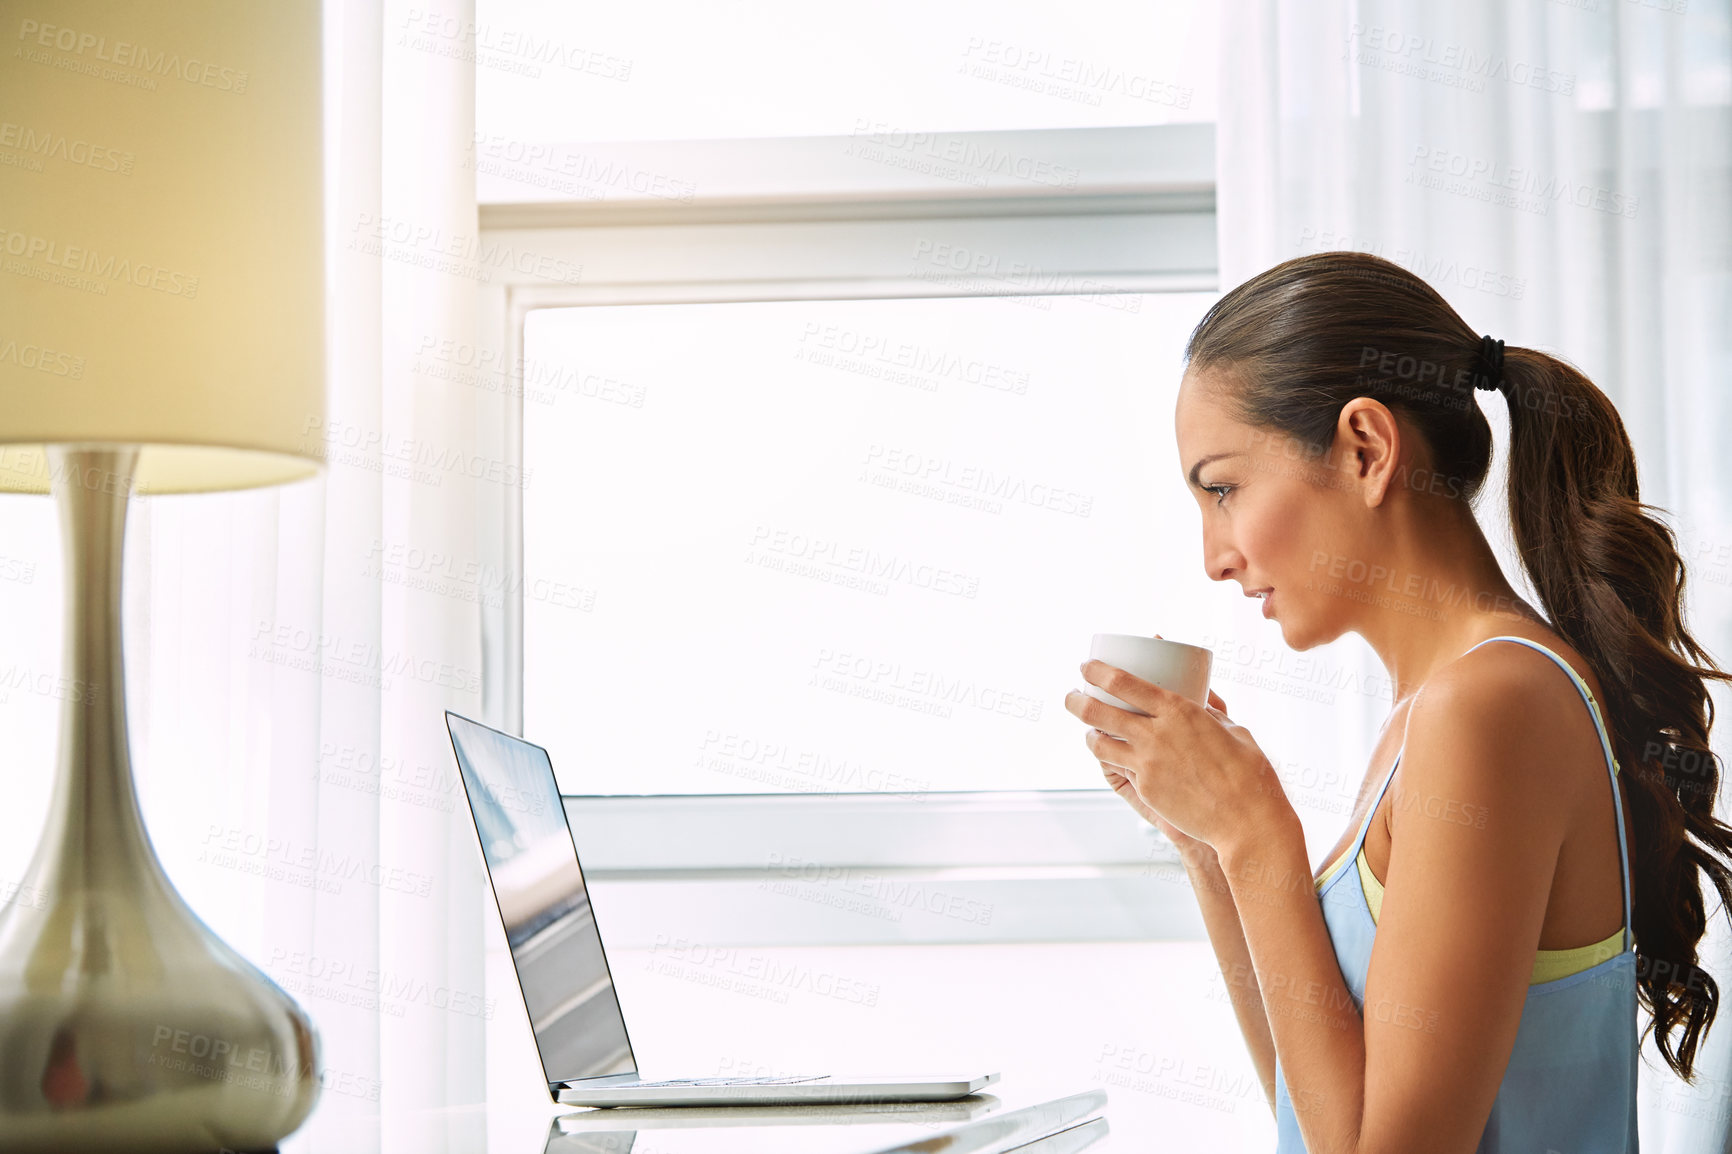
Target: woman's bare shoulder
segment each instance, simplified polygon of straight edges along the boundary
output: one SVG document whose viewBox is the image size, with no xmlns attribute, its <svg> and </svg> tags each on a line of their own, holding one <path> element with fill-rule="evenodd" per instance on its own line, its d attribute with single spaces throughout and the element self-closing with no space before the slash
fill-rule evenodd
<svg viewBox="0 0 1732 1154">
<path fill-rule="evenodd" d="M 1531 823 L 1552 814 L 1562 835 L 1559 795 L 1575 788 L 1573 746 L 1590 753 L 1598 738 L 1574 682 L 1547 655 L 1522 644 L 1479 645 L 1438 670 L 1415 695 L 1407 720 L 1407 735 L 1397 790 L 1502 810 Z M 1392 814 L 1391 831 L 1398 822 Z"/>
</svg>

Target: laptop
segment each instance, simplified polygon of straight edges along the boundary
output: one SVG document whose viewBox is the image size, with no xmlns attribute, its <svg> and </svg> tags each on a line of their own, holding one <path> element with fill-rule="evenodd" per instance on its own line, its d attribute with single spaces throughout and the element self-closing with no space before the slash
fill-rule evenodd
<svg viewBox="0 0 1732 1154">
<path fill-rule="evenodd" d="M 447 726 L 550 1094 L 560 1104 L 590 1106 L 848 1103 L 957 1100 L 997 1080 L 998 1074 L 835 1078 L 824 1074 L 769 1077 L 707 1077 L 645 1081 L 638 1078 L 636 1061 L 548 754 L 543 748 L 447 711 Z"/>
<path fill-rule="evenodd" d="M 1047 1101 L 998 1111 L 1007 1104 L 986 1093 L 954 1103 L 900 1103 L 867 1112 L 820 1105 L 807 1106 L 644 1109 L 571 1113 L 552 1120 L 543 1154 L 715 1154 L 719 1151 L 750 1151 L 754 1154 L 954 1154 L 1075 1154 L 1099 1141 L 1110 1130 L 1105 1116 L 1097 1116 L 1107 1103 L 1106 1091 L 1098 1087 Z M 962 1125 L 940 1128 L 957 1113 L 967 1114 Z"/>
</svg>

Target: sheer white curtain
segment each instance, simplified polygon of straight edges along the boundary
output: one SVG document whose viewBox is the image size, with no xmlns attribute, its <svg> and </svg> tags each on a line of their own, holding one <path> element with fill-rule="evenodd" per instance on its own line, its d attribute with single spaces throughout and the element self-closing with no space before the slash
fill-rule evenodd
<svg viewBox="0 0 1732 1154">
<path fill-rule="evenodd" d="M 1370 251 L 1413 269 L 1440 290 L 1477 329 L 1515 344 L 1548 349 L 1579 365 L 1617 403 L 1636 448 L 1644 500 L 1669 509 L 1687 558 L 1686 610 L 1692 631 L 1724 664 L 1732 659 L 1732 468 L 1723 446 L 1732 424 L 1732 2 L 1717 0 L 1468 0 L 1443 5 L 1409 0 L 1227 0 L 1223 23 L 1218 192 L 1223 289 L 1301 252 L 1348 248 Z M 1678 1153 L 1727 1150 L 1732 1084 L 1732 1021 L 1721 1021 L 1704 1043 L 1696 1087 L 1686 1087 L 1644 1046 L 1641 1132 L 1644 1149 Z M 1501 551 L 1506 574 L 1522 586 L 1502 507 L 1507 419 L 1501 398 L 1480 393 L 1499 442 L 1481 518 Z M 1732 961 L 1725 916 L 1709 891 L 1714 920 L 1702 954 L 1723 990 L 1732 990 Z M 1722 722 L 1713 745 L 1724 756 L 1729 741 Z"/>
<path fill-rule="evenodd" d="M 474 445 L 474 389 L 415 373 L 418 352 L 442 340 L 474 341 L 476 218 L 472 173 L 465 166 L 473 125 L 473 65 L 462 58 L 473 5 L 334 0 L 326 5 L 329 416 L 305 436 L 326 441 L 329 464 L 317 480 L 254 492 L 134 500 L 127 541 L 125 631 L 135 765 L 146 822 L 166 869 L 196 912 L 303 1004 L 320 1029 L 325 1088 L 314 1114 L 285 1150 L 469 1147 L 443 1125 L 395 1135 L 377 1116 L 410 1118 L 398 1108 L 479 1102 L 483 1097 L 485 1023 L 494 1011 L 483 980 L 483 881 L 443 725 L 444 708 L 481 716 L 480 602 L 473 583 L 478 490 L 497 475 Z M 62 565 L 51 500 L 0 497 L 0 744 L 9 750 L 10 802 L 0 817 L 0 901 L 13 899 L 44 814 L 55 743 Z"/>
</svg>

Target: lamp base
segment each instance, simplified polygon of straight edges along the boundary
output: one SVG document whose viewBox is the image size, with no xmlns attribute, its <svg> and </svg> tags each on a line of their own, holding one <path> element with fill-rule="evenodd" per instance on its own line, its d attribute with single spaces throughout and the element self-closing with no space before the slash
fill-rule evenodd
<svg viewBox="0 0 1732 1154">
<path fill-rule="evenodd" d="M 48 823 L 25 882 L 0 913 L 0 1151 L 270 1151 L 306 1118 L 318 1096 L 317 1037 L 311 1021 L 289 995 L 212 933 L 178 896 L 160 866 L 140 819 L 127 739 L 120 619 L 121 562 L 125 520 L 137 449 L 80 445 L 49 452 L 66 553 L 66 656 L 58 773 Z"/>
</svg>

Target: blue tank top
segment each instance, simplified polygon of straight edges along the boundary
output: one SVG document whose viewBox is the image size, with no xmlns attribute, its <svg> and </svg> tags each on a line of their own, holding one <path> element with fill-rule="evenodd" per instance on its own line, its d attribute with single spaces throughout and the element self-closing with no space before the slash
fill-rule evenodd
<svg viewBox="0 0 1732 1154">
<path fill-rule="evenodd" d="M 1624 917 L 1623 952 L 1583 971 L 1552 981 L 1529 986 L 1512 1052 L 1475 1154 L 1635 1154 L 1638 1150 L 1637 1110 L 1638 1054 L 1636 960 L 1630 928 L 1630 890 L 1621 803 L 1610 741 L 1590 694 L 1568 663 L 1548 648 L 1524 638 L 1505 636 L 1485 639 L 1518 641 L 1547 654 L 1569 674 L 1593 714 L 1611 779 L 1617 824 Z M 1398 752 L 1340 869 L 1318 895 L 1344 982 L 1361 1015 L 1375 927 L 1355 862 L 1377 808 L 1401 758 Z M 1275 1106 L 1279 1154 L 1301 1154 L 1306 1150 L 1277 1056 Z"/>
</svg>

